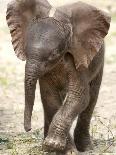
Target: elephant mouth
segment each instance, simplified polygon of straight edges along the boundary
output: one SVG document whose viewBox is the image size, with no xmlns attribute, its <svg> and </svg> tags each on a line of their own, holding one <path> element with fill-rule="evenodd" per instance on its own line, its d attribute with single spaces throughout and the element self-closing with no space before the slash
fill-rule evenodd
<svg viewBox="0 0 116 155">
<path fill-rule="evenodd" d="M 62 59 L 63 61 L 63 56 L 60 56 L 59 58 L 46 61 L 41 62 L 40 61 L 38 66 L 39 70 L 38 73 L 39 71 L 39 77 L 41 77 L 52 71 L 55 67 L 57 67 L 58 64 L 61 63 Z"/>
</svg>

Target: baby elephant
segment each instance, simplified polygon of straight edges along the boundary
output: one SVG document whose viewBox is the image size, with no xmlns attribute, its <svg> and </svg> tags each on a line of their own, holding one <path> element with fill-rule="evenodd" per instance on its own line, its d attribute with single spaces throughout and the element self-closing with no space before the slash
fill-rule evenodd
<svg viewBox="0 0 116 155">
<path fill-rule="evenodd" d="M 53 10 L 50 4 L 45 0 L 13 0 L 8 5 L 6 18 L 11 33 L 14 50 L 18 58 L 22 60 L 26 60 L 25 73 L 25 101 L 24 124 L 25 130 L 27 131 L 31 130 L 31 117 L 34 103 L 36 86 L 37 80 L 39 80 L 41 96 L 44 109 L 44 116 L 45 120 L 44 125 L 44 137 L 43 148 L 48 151 L 55 151 L 58 155 L 61 154 L 66 155 L 77 154 L 77 150 L 82 152 L 88 150 L 86 149 L 91 148 L 91 144 L 89 131 L 92 114 L 97 101 L 102 77 L 104 62 L 104 38 L 107 34 L 110 26 L 110 22 L 111 18 L 104 12 L 90 5 L 81 2 L 59 7 L 52 13 L 52 17 L 49 17 L 49 13 Z M 69 133 L 69 131 L 73 122 L 78 115 L 78 119 L 74 133 L 74 142 Z"/>
</svg>

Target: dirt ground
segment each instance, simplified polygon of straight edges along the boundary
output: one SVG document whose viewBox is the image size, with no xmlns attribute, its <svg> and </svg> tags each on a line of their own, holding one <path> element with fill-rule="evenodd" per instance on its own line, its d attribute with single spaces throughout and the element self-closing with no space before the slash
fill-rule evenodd
<svg viewBox="0 0 116 155">
<path fill-rule="evenodd" d="M 0 0 L 0 9 L 1 7 L 0 14 L 0 155 L 37 155 L 46 154 L 41 151 L 41 144 L 43 124 L 43 110 L 39 90 L 39 83 L 36 95 L 36 99 L 33 113 L 32 124 L 32 132 L 26 134 L 23 128 L 23 121 L 24 99 L 24 83 L 23 85 L 24 77 L 24 71 L 25 63 L 18 60 L 14 54 L 12 46 L 10 40 L 11 40 L 9 32 L 6 23 L 5 19 L 5 15 L 6 5 L 9 0 Z M 99 0 L 96 2 L 89 0 L 86 2 L 92 3 L 96 6 L 98 6 L 103 9 L 109 10 L 112 16 L 112 21 L 110 30 L 109 34 L 106 39 L 106 53 L 105 66 L 103 80 L 98 101 L 97 105 L 94 112 L 91 125 L 91 135 L 93 139 L 94 147 L 94 151 L 90 152 L 84 153 L 84 155 L 90 154 L 95 155 L 99 155 L 104 153 L 108 155 L 109 154 L 116 155 L 116 91 L 116 54 L 115 50 L 116 46 L 115 47 L 116 33 L 116 0 Z M 50 2 L 55 5 L 60 5 L 69 0 L 65 1 L 52 1 Z"/>
</svg>

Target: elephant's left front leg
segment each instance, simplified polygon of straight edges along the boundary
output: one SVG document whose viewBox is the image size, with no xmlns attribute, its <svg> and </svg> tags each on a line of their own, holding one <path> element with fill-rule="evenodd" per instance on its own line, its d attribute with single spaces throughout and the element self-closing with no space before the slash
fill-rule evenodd
<svg viewBox="0 0 116 155">
<path fill-rule="evenodd" d="M 39 80 L 40 84 L 40 87 L 41 97 L 44 109 L 44 117 L 45 121 L 44 126 L 44 138 L 46 138 L 48 134 L 48 130 L 53 118 L 53 117 L 61 106 L 62 102 L 59 95 L 59 94 L 55 87 L 54 89 L 54 84 L 50 82 L 50 84 L 46 81 L 48 80 L 41 79 Z M 76 152 L 76 145 L 75 147 L 74 142 L 71 137 L 69 133 L 68 136 L 67 141 L 67 145 L 66 150 L 65 150 L 62 152 L 57 152 L 57 155 L 68 155 L 70 151 L 71 152 Z M 52 148 L 48 148 L 47 151 L 52 151 Z M 59 144 L 62 146 L 63 143 Z M 45 147 L 44 149 L 46 149 Z"/>
<path fill-rule="evenodd" d="M 72 59 L 69 59 L 69 61 L 71 65 L 68 66 L 69 71 L 68 74 L 69 72 L 68 78 L 69 76 L 69 88 L 68 93 L 63 105 L 61 107 L 55 115 L 50 126 L 48 133 L 48 135 L 45 140 L 44 145 L 49 148 L 60 151 L 64 150 L 66 147 L 66 143 L 68 134 L 72 124 L 77 115 L 83 111 L 88 106 L 89 100 L 89 89 L 87 84 L 85 84 L 82 74 L 78 73 L 77 72 L 75 67 L 73 63 L 72 64 Z M 83 104 L 84 103 L 86 104 Z"/>
</svg>

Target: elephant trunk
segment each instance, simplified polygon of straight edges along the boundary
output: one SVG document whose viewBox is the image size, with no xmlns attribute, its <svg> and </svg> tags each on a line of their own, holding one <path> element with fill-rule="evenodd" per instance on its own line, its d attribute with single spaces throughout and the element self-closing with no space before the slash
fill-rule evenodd
<svg viewBox="0 0 116 155">
<path fill-rule="evenodd" d="M 37 80 L 38 78 L 37 69 L 37 65 L 33 63 L 27 61 L 25 68 L 25 103 L 24 118 L 24 127 L 26 131 L 27 132 L 31 130 L 31 119 L 33 107 L 35 98 L 35 93 Z"/>
</svg>

